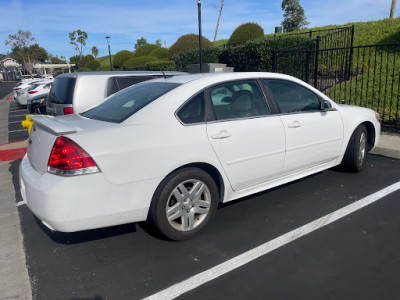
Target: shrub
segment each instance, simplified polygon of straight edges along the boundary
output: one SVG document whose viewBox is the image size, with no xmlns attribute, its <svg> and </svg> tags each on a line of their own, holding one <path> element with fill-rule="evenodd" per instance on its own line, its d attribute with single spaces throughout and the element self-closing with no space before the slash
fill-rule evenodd
<svg viewBox="0 0 400 300">
<path fill-rule="evenodd" d="M 80 68 L 79 68 L 75 71 L 78 72 L 91 72 L 94 70 L 84 67 Z"/>
<path fill-rule="evenodd" d="M 134 56 L 136 57 L 149 56 L 152 51 L 158 48 L 162 48 L 161 47 L 155 44 L 146 44 L 140 47 L 134 52 Z"/>
<path fill-rule="evenodd" d="M 124 70 L 129 70 L 138 67 L 143 67 L 149 62 L 157 60 L 157 58 L 156 57 L 148 56 L 143 56 L 141 57 L 135 57 L 130 59 L 126 61 L 125 62 L 123 65 Z"/>
<path fill-rule="evenodd" d="M 83 57 L 82 58 L 78 63 L 78 67 L 81 68 L 86 67 L 86 64 L 90 61 L 94 60 L 94 57 L 91 55 L 87 55 Z"/>
<path fill-rule="evenodd" d="M 236 28 L 230 37 L 228 41 L 228 44 L 233 44 L 243 42 L 249 40 L 259 39 L 264 37 L 264 31 L 261 26 L 255 23 L 245 23 Z"/>
<path fill-rule="evenodd" d="M 188 34 L 182 36 L 170 47 L 169 52 L 169 56 L 172 57 L 176 54 L 183 51 L 194 49 L 199 49 L 199 36 L 195 34 Z M 205 49 L 213 47 L 212 43 L 206 38 L 202 36 L 202 48 Z"/>
<path fill-rule="evenodd" d="M 150 52 L 149 56 L 153 56 L 158 58 L 162 60 L 168 60 L 169 52 L 167 48 L 163 48 L 159 47 Z"/>
<path fill-rule="evenodd" d="M 101 66 L 100 66 L 95 70 L 98 71 L 110 71 L 110 66 L 108 65 L 109 66 L 103 65 Z"/>
<path fill-rule="evenodd" d="M 174 56 L 172 60 L 175 62 L 176 68 L 177 70 L 182 71 L 186 71 L 186 68 L 188 64 L 198 64 L 199 62 L 199 50 L 190 50 L 186 51 L 180 52 L 175 55 Z M 208 48 L 210 49 L 205 49 L 203 52 L 203 63 L 218 63 L 219 61 L 219 55 L 221 54 L 222 50 L 221 48 Z"/>
<path fill-rule="evenodd" d="M 296 44 L 304 42 L 307 40 L 307 36 L 288 36 L 286 37 L 268 38 L 248 41 L 243 45 L 235 47 L 231 47 L 223 51 L 219 57 L 219 62 L 235 68 L 235 71 L 272 71 L 272 50 L 274 50 L 290 46 Z"/>
<path fill-rule="evenodd" d="M 55 77 L 63 73 L 62 70 L 57 71 L 54 75 L 54 77 Z"/>
<path fill-rule="evenodd" d="M 90 69 L 94 71 L 95 70 L 99 68 L 100 67 L 100 63 L 99 62 L 95 60 L 93 60 L 89 61 L 88 63 L 86 63 L 85 67 Z"/>
<path fill-rule="evenodd" d="M 125 62 L 133 57 L 133 53 L 127 50 L 122 50 L 115 54 L 113 58 L 113 67 L 118 70 L 121 69 L 124 63 Z"/>
<path fill-rule="evenodd" d="M 175 71 L 176 69 L 175 63 L 172 61 L 153 61 L 148 63 L 144 66 L 146 66 L 146 70 L 153 71 Z"/>
</svg>

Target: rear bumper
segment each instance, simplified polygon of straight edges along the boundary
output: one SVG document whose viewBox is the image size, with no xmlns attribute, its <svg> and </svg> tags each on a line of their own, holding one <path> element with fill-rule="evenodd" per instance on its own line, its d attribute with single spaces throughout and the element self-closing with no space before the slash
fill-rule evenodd
<svg viewBox="0 0 400 300">
<path fill-rule="evenodd" d="M 71 232 L 98 228 L 146 220 L 152 196 L 158 183 L 156 179 L 119 185 L 115 185 L 108 182 L 102 173 L 70 177 L 62 177 L 47 173 L 41 174 L 34 169 L 25 155 L 21 163 L 19 171 L 21 191 L 22 196 L 30 210 L 49 228 L 54 231 Z"/>
</svg>

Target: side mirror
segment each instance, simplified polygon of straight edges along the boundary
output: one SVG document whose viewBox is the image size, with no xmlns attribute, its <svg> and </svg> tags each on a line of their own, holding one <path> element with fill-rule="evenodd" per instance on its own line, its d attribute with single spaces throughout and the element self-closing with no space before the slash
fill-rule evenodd
<svg viewBox="0 0 400 300">
<path fill-rule="evenodd" d="M 332 109 L 332 107 L 331 103 L 327 100 L 322 99 L 321 102 L 321 111 L 326 111 Z"/>
</svg>

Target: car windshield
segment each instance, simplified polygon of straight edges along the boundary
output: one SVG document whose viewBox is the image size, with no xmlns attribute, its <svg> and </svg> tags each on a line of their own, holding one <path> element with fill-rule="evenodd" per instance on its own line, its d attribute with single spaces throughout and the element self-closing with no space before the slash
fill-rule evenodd
<svg viewBox="0 0 400 300">
<path fill-rule="evenodd" d="M 87 118 L 116 123 L 120 123 L 156 99 L 180 85 L 177 83 L 153 82 L 143 82 L 123 90 L 120 92 L 109 97 L 105 102 L 81 114 Z"/>
</svg>

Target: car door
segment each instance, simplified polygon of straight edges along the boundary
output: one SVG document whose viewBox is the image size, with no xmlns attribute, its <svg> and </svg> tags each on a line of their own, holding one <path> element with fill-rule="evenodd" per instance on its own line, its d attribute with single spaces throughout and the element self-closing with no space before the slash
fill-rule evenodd
<svg viewBox="0 0 400 300">
<path fill-rule="evenodd" d="M 280 110 L 280 117 L 284 127 L 286 139 L 286 155 L 284 167 L 284 173 L 291 173 L 299 171 L 335 160 L 339 155 L 343 139 L 343 127 L 342 120 L 338 111 L 329 107 L 321 109 L 321 100 L 319 96 L 309 89 L 297 83 L 284 80 L 268 79 L 264 81 L 270 94 L 276 103 Z"/>
<path fill-rule="evenodd" d="M 207 123 L 207 132 L 209 140 L 223 167 L 232 187 L 236 191 L 260 184 L 280 175 L 283 168 L 285 152 L 285 140 L 283 127 L 279 116 L 272 115 L 257 80 L 244 80 L 220 84 L 212 87 L 208 90 L 209 100 L 214 116 L 213 121 Z"/>
</svg>

